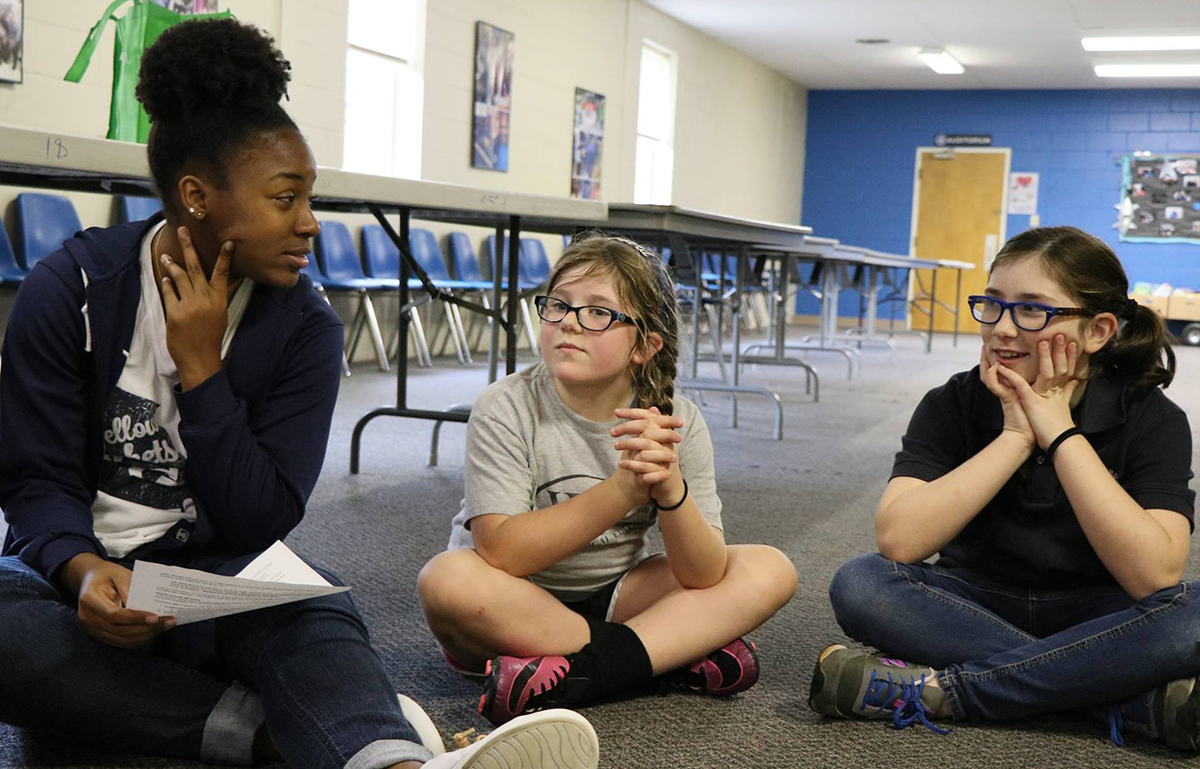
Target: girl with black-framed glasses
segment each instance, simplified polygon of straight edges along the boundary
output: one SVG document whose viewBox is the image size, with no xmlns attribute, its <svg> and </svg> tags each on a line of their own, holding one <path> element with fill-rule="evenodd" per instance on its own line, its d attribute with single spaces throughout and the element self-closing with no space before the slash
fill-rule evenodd
<svg viewBox="0 0 1200 769">
<path fill-rule="evenodd" d="M 575 238 L 556 265 L 546 293 L 535 300 L 542 323 L 540 363 L 490 385 L 474 405 L 467 433 L 464 502 L 452 525 L 450 548 L 426 564 L 417 583 L 427 620 L 453 668 L 484 680 L 479 711 L 496 724 L 547 707 L 580 707 L 645 689 L 654 680 L 705 695 L 728 696 L 750 689 L 760 677 L 756 646 L 742 637 L 763 623 L 791 598 L 796 586 L 796 569 L 782 552 L 764 545 L 725 545 L 709 429 L 695 404 L 674 392 L 679 321 L 674 283 L 660 255 L 630 240 L 593 232 Z M 648 534 L 656 525 L 662 533 L 664 553 L 647 552 Z"/>
</svg>

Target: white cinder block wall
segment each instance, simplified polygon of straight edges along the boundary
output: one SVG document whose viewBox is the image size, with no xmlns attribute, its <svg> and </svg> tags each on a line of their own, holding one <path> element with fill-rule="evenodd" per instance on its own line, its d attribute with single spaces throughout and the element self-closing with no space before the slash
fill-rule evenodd
<svg viewBox="0 0 1200 769">
<path fill-rule="evenodd" d="M 424 76 L 422 178 L 515 192 L 565 196 L 569 190 L 574 90 L 577 85 L 607 96 L 603 180 L 607 200 L 630 201 L 633 195 L 640 51 L 645 38 L 676 52 L 678 71 L 673 201 L 678 205 L 759 219 L 799 223 L 806 125 L 807 91 L 793 81 L 637 0 L 426 0 L 423 56 L 416 61 Z M 0 85 L 0 122 L 88 136 L 106 135 L 114 29 L 108 28 L 80 85 L 61 80 L 88 32 L 110 0 L 34 0 L 25 4 L 25 83 Z M 319 165 L 340 167 L 342 156 L 347 0 L 223 0 L 222 7 L 273 35 L 294 68 L 286 107 L 306 135 Z M 499 173 L 470 168 L 474 26 L 480 19 L 516 34 L 509 172 Z M 112 201 L 107 195 L 71 194 L 85 227 L 111 223 Z M 8 221 L 11 201 L 21 189 L 0 186 L 0 210 Z M 543 238 L 552 260 L 561 252 L 561 241 L 557 236 Z M 368 216 L 328 214 L 358 229 Z M 0 295 L 0 323 L 6 317 L 12 294 Z M 451 227 L 430 225 L 441 238 Z M 477 244 L 489 231 L 471 230 Z M 347 320 L 352 308 L 337 306 Z M 363 346 L 356 357 L 371 356 Z"/>
<path fill-rule="evenodd" d="M 799 223 L 806 123 L 806 90 L 789 79 L 637 0 L 429 0 L 427 11 L 422 169 L 425 178 L 523 192 L 565 196 L 569 189 L 574 90 L 577 85 L 607 96 L 603 180 L 607 200 L 633 200 L 640 51 L 645 38 L 676 52 L 678 71 L 673 202 L 683 206 L 787 223 Z M 513 32 L 516 41 L 509 173 L 505 174 L 469 168 L 474 28 L 479 19 Z"/>
</svg>

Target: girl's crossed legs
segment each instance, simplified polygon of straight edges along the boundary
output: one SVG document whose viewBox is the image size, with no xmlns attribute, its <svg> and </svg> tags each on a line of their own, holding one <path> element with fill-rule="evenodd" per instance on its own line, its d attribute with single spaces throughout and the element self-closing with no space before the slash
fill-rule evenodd
<svg viewBox="0 0 1200 769">
<path fill-rule="evenodd" d="M 656 676 L 681 667 L 742 636 L 762 624 L 789 600 L 798 585 L 795 568 L 782 552 L 764 545 L 729 545 L 726 572 L 720 582 L 706 589 L 686 589 L 677 582 L 664 555 L 652 556 L 628 572 L 620 586 L 611 619 L 630 628 L 641 641 Z M 488 564 L 472 549 L 461 549 L 440 553 L 425 566 L 418 580 L 419 595 L 431 630 L 454 660 L 469 668 L 482 669 L 487 660 L 498 655 L 522 656 L 566 655 L 579 651 L 592 640 L 592 622 L 525 578 L 514 577 Z"/>
<path fill-rule="evenodd" d="M 958 720 L 1012 720 L 1044 712 L 1101 706 L 1131 698 L 1146 702 L 1143 694 L 1173 680 L 1194 678 L 1200 671 L 1200 645 L 1193 640 L 1200 614 L 1196 583 L 1185 582 L 1135 601 L 1118 588 L 1085 588 L 1074 590 L 1032 590 L 990 582 L 968 572 L 920 564 L 896 564 L 875 553 L 854 558 L 840 569 L 829 588 L 836 617 L 848 636 L 891 654 L 939 669 L 935 681 L 945 692 L 944 711 Z"/>
</svg>

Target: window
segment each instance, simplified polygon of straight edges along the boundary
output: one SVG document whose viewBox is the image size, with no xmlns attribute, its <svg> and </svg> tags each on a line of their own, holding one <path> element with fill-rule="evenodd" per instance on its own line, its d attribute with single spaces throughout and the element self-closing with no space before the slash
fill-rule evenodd
<svg viewBox="0 0 1200 769">
<path fill-rule="evenodd" d="M 421 163 L 423 80 L 418 61 L 423 35 L 424 0 L 350 0 L 349 7 L 343 166 L 345 170 L 420 179 Z"/>
<path fill-rule="evenodd" d="M 641 54 L 634 198 L 635 203 L 669 204 L 671 199 L 675 105 L 675 54 L 648 41 L 644 41 Z"/>
</svg>

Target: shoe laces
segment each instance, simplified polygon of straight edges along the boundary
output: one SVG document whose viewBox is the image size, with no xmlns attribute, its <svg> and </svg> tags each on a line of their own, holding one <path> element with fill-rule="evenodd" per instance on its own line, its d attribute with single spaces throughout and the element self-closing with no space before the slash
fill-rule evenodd
<svg viewBox="0 0 1200 769">
<path fill-rule="evenodd" d="M 930 721 L 921 697 L 927 678 L 923 673 L 919 679 L 899 675 L 894 679 L 889 671 L 886 681 L 877 677 L 877 671 L 872 671 L 862 702 L 862 708 L 872 707 L 882 710 L 891 708 L 894 728 L 901 729 L 919 723 L 934 733 L 942 735 L 948 734 L 950 730 L 941 728 Z"/>
<path fill-rule="evenodd" d="M 691 692 L 693 689 L 691 685 L 691 674 L 686 665 L 667 672 L 659 676 L 655 680 L 660 690 L 671 691 Z"/>
<path fill-rule="evenodd" d="M 1124 744 L 1123 731 L 1125 720 L 1121 706 L 1117 705 L 1113 705 L 1108 710 L 1107 716 L 1110 732 L 1110 738 L 1114 746 L 1121 748 Z"/>
<path fill-rule="evenodd" d="M 557 692 L 569 672 L 569 665 L 553 668 L 553 679 L 541 683 L 536 692 L 531 692 L 522 710 L 523 713 L 531 713 L 549 708 L 560 707 L 565 704 L 565 700 L 554 696 Z"/>
</svg>

